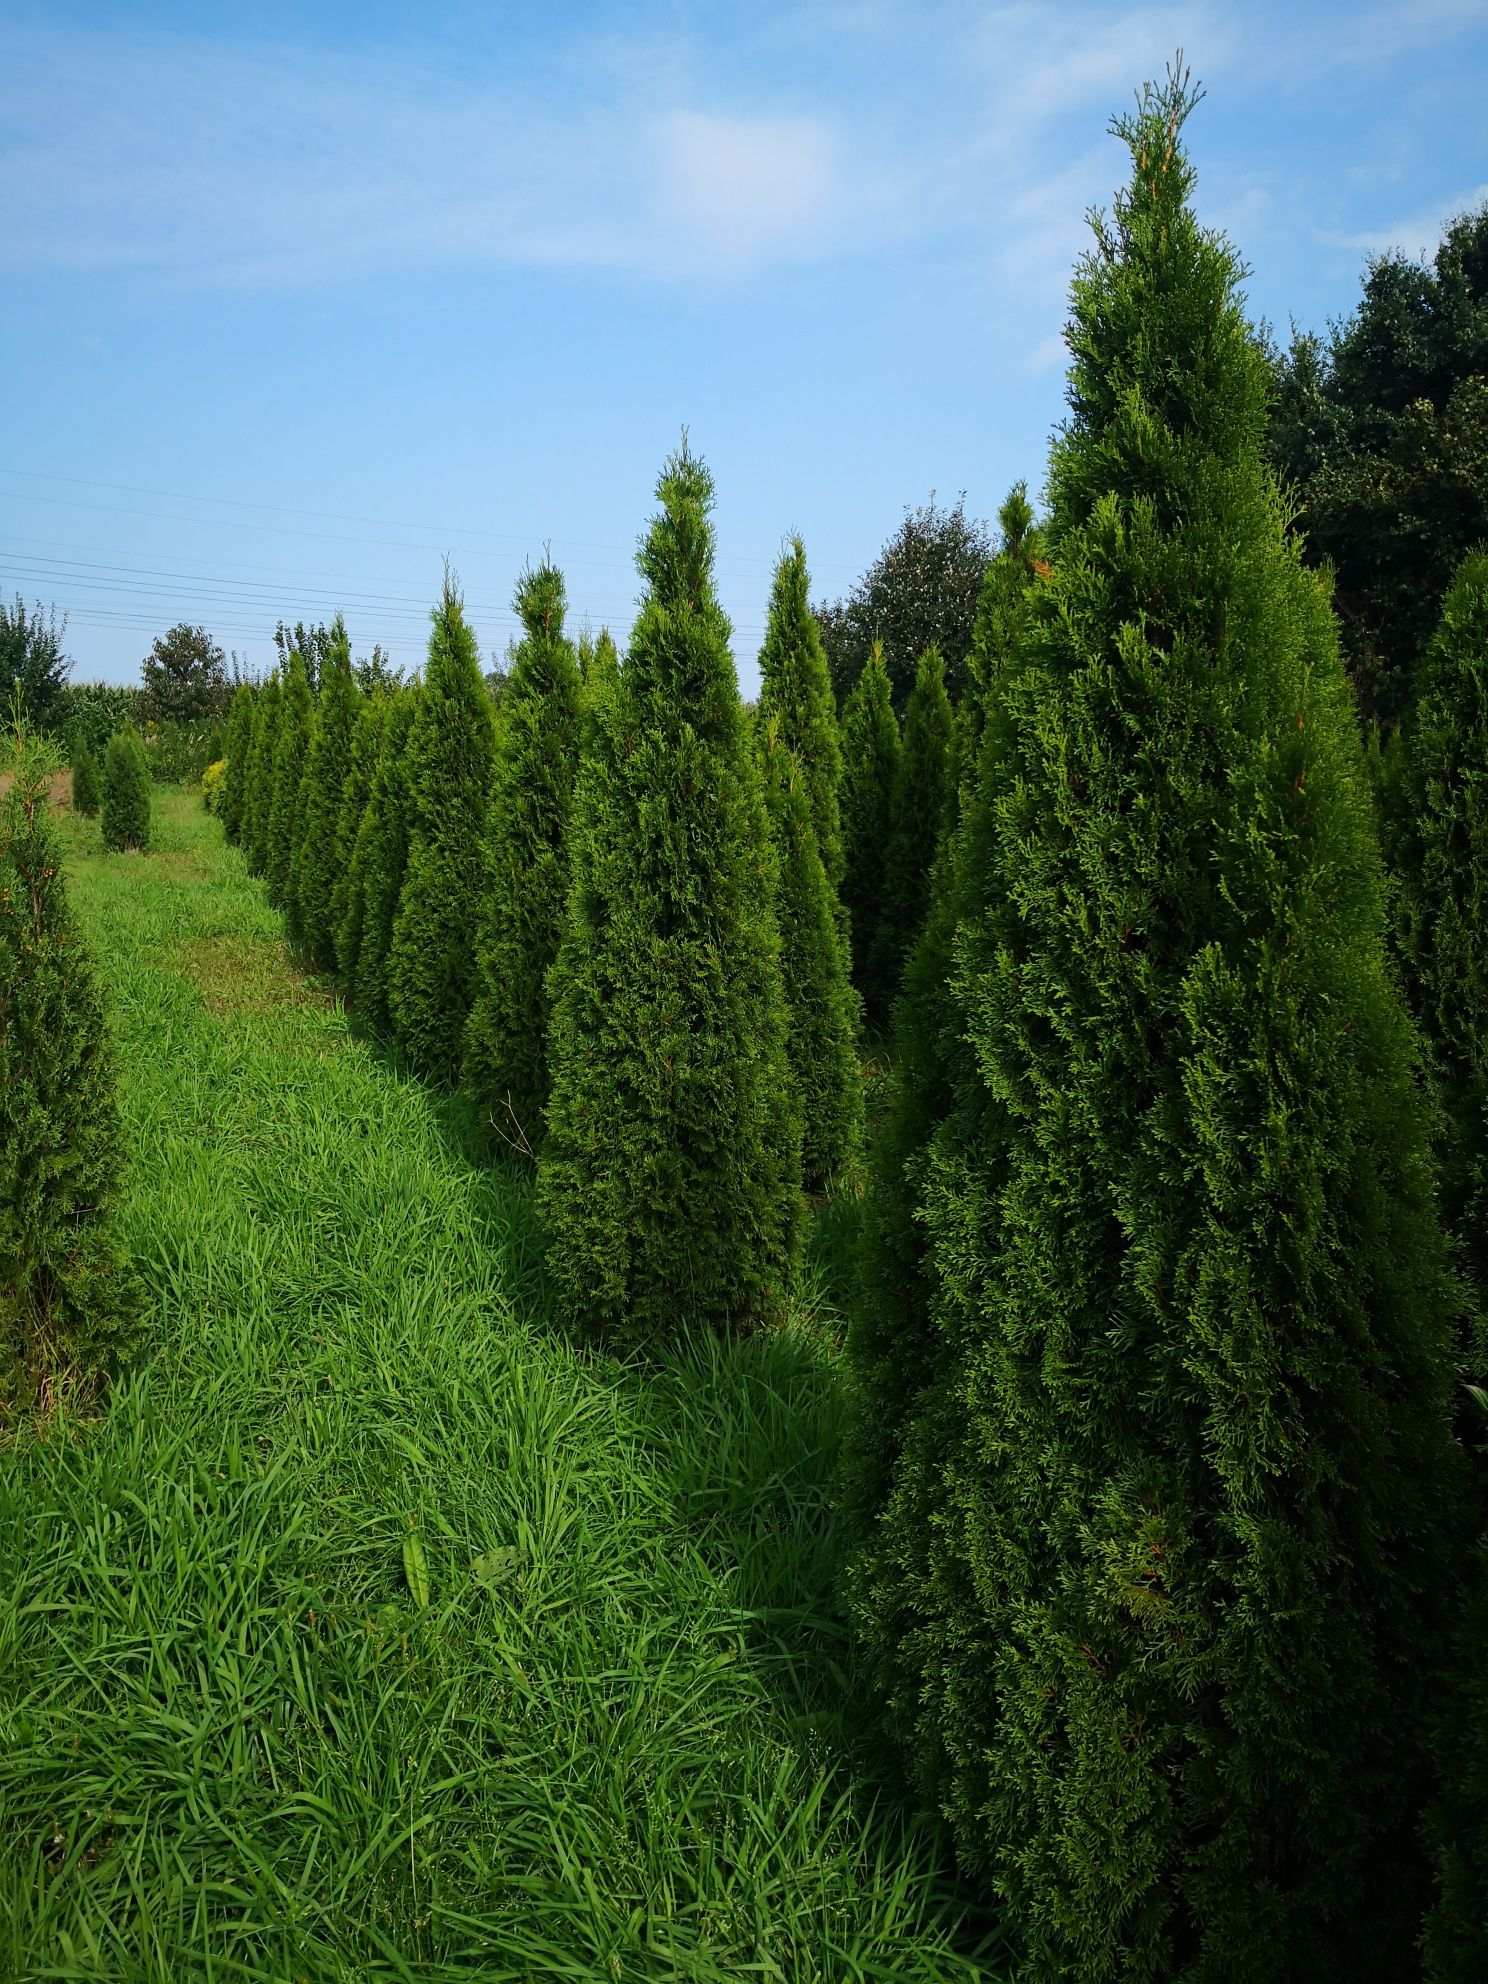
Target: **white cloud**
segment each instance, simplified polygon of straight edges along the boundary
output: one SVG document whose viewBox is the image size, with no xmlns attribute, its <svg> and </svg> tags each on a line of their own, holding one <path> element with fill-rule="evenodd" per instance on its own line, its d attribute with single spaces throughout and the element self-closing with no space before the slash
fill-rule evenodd
<svg viewBox="0 0 1488 1984">
<path fill-rule="evenodd" d="M 1316 238 L 1330 246 L 1354 249 L 1370 255 L 1385 255 L 1398 252 L 1414 258 L 1432 255 L 1440 244 L 1448 222 L 1462 213 L 1479 207 L 1488 201 L 1488 182 L 1408 217 L 1358 232 L 1320 231 Z"/>
</svg>

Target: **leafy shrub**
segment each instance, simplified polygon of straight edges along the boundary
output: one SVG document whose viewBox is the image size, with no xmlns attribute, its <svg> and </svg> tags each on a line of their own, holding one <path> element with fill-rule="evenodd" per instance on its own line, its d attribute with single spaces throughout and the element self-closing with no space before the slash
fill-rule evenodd
<svg viewBox="0 0 1488 1984">
<path fill-rule="evenodd" d="M 219 760 L 207 766 L 202 775 L 201 791 L 204 808 L 210 813 L 220 811 L 228 764 L 223 760 Z"/>
<path fill-rule="evenodd" d="M 82 738 L 75 744 L 72 757 L 72 780 L 71 784 L 72 804 L 75 811 L 85 817 L 97 817 L 101 803 L 99 768 L 86 739 Z"/>
</svg>

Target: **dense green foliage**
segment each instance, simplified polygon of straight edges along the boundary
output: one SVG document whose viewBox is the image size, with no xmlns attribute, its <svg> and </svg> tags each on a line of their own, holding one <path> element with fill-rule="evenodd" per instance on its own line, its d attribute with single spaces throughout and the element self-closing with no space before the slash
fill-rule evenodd
<svg viewBox="0 0 1488 1984">
<path fill-rule="evenodd" d="M 336 638 L 321 665 L 321 684 L 299 802 L 296 843 L 291 872 L 294 933 L 318 968 L 334 970 L 337 960 L 336 904 L 341 876 L 342 847 L 339 832 L 345 787 L 350 773 L 354 733 L 362 701 L 352 671 L 349 640 L 339 614 L 333 630 Z"/>
<path fill-rule="evenodd" d="M 620 1344 L 658 1344 L 687 1331 L 745 1329 L 779 1310 L 793 1278 L 801 1229 L 800 1132 L 789 1077 L 777 931 L 771 904 L 775 867 L 757 769 L 746 737 L 726 620 L 713 588 L 712 478 L 685 447 L 668 461 L 657 486 L 661 508 L 638 552 L 644 590 L 625 665 L 613 687 L 592 697 L 572 832 L 573 889 L 555 973 L 549 1128 L 538 1179 L 552 1268 L 568 1313 L 582 1327 Z"/>
<path fill-rule="evenodd" d="M 781 976 L 786 1008 L 786 1047 L 800 1121 L 803 1182 L 809 1191 L 821 1191 L 851 1176 L 856 1167 L 862 1138 L 863 1096 L 856 1047 L 861 1007 L 851 982 L 850 956 L 839 899 L 823 864 L 812 805 L 812 782 L 800 760 L 783 739 L 783 715 L 760 708 L 755 735 L 777 863 L 774 905 L 780 937 Z"/>
<path fill-rule="evenodd" d="M 84 817 L 98 817 L 101 806 L 100 769 L 85 737 L 76 742 L 72 754 L 71 798 L 74 809 Z"/>
<path fill-rule="evenodd" d="M 777 741 L 796 755 L 822 862 L 834 890 L 842 888 L 843 854 L 839 796 L 842 773 L 842 749 L 835 704 L 818 625 L 809 605 L 809 580 L 803 541 L 794 536 L 776 567 L 760 664 L 761 683 L 757 720 L 763 727 L 776 718 Z"/>
<path fill-rule="evenodd" d="M 906 963 L 927 916 L 934 860 L 954 821 L 957 780 L 954 719 L 946 691 L 944 665 L 938 652 L 931 648 L 921 656 L 905 713 L 902 746 L 896 767 L 890 814 L 882 909 L 878 919 L 869 978 L 880 997 L 897 998 Z"/>
<path fill-rule="evenodd" d="M 1297 488 L 1309 558 L 1331 563 L 1346 655 L 1365 710 L 1392 724 L 1410 707 L 1415 670 L 1433 630 L 1445 591 L 1466 550 L 1488 538 L 1488 204 L 1451 222 L 1431 265 L 1396 251 L 1371 262 L 1358 310 L 1324 339 L 1299 334 L 1280 368 L 1270 444 L 1278 467 Z"/>
<path fill-rule="evenodd" d="M 18 592 L 12 607 L 0 599 L 0 705 L 8 709 L 17 690 L 26 721 L 39 731 L 55 730 L 66 717 L 70 662 L 63 648 L 67 617 L 58 624 L 54 607 L 44 616 L 39 600 L 31 613 Z"/>
<path fill-rule="evenodd" d="M 225 735 L 224 752 L 226 766 L 218 810 L 228 838 L 236 842 L 242 837 L 245 818 L 254 727 L 254 696 L 249 684 L 241 683 L 235 691 Z"/>
<path fill-rule="evenodd" d="M 463 1032 L 475 990 L 474 909 L 481 895 L 483 841 L 493 773 L 494 735 L 490 701 L 482 677 L 478 646 L 449 573 L 435 612 L 423 685 L 407 741 L 409 812 L 407 864 L 387 961 L 388 1004 L 398 1038 L 416 1066 L 429 1073 L 453 1076 L 459 1069 Z"/>
<path fill-rule="evenodd" d="M 101 762 L 110 737 L 129 721 L 138 722 L 142 692 L 137 685 L 122 685 L 95 681 L 80 683 L 69 680 L 56 700 L 48 726 L 51 735 L 70 738 L 75 743 L 86 741 L 97 760 Z"/>
<path fill-rule="evenodd" d="M 926 1227 L 934 1354 L 882 1466 L 890 1491 L 854 1572 L 858 1626 L 916 1783 L 951 1819 L 965 1867 L 1001 1900 L 1023 1977 L 1138 1979 L 1398 1978 L 1409 1974 L 1424 1892 L 1415 1819 L 1451 1601 L 1448 1505 L 1457 1483 L 1445 1399 L 1455 1301 L 1435 1220 L 1411 1033 L 1384 968 L 1382 887 L 1357 728 L 1325 593 L 1301 565 L 1283 499 L 1263 464 L 1266 360 L 1242 313 L 1234 254 L 1194 222 L 1179 130 L 1189 99 L 1176 81 L 1118 126 L 1133 150 L 1133 179 L 1073 286 L 1070 410 L 1050 471 L 1052 577 L 1034 590 L 1024 651 L 993 705 L 958 896 L 952 987 L 961 1057 L 917 1209 Z"/>
<path fill-rule="evenodd" d="M 1400 947 L 1410 997 L 1438 1079 L 1443 1107 L 1442 1176 L 1446 1217 L 1464 1250 L 1481 1294 L 1488 1298 L 1488 941 L 1488 551 L 1466 556 L 1446 597 L 1440 624 L 1421 666 L 1419 699 L 1406 735 L 1402 799 L 1391 840 L 1399 867 Z"/>
<path fill-rule="evenodd" d="M 740 1345 L 702 1339 L 644 1376 L 576 1350 L 551 1324 L 527 1178 L 474 1160 L 452 1132 L 452 1102 L 407 1080 L 286 960 L 276 918 L 190 794 L 162 793 L 157 851 L 121 870 L 76 826 L 73 898 L 115 997 L 130 1174 L 118 1217 L 122 1243 L 139 1263 L 152 1356 L 117 1379 L 111 1412 L 81 1437 L 26 1438 L 6 1453 L 0 1488 L 7 1627 L 0 1645 L 0 1976 L 145 1983 L 543 1984 L 810 1977 L 811 1984 L 971 1984 L 1000 1975 L 993 1949 L 980 1955 L 937 1863 L 935 1836 L 879 1798 L 872 1751 L 842 1698 L 833 1588 L 838 1540 L 827 1488 L 841 1423 L 831 1314 Z"/>
<path fill-rule="evenodd" d="M 951 690 L 959 698 L 965 679 L 965 661 L 971 645 L 981 588 L 994 549 L 984 522 L 966 517 L 962 497 L 951 508 L 939 508 L 933 496 L 927 504 L 906 513 L 901 527 L 846 598 L 816 611 L 837 702 L 843 706 L 877 642 L 882 643 L 896 711 L 902 711 L 912 690 L 919 656 L 930 646 L 945 656 Z"/>
<path fill-rule="evenodd" d="M 411 689 L 397 692 L 388 703 L 377 763 L 353 852 L 346 919 L 338 936 L 338 959 L 347 988 L 361 1017 L 376 1030 L 386 1030 L 391 1024 L 388 989 L 388 963 L 399 902 L 406 873 L 413 803 L 410 785 L 408 744 L 421 692 Z"/>
<path fill-rule="evenodd" d="M 887 871 L 895 790 L 902 745 L 881 648 L 876 643 L 845 704 L 842 729 L 843 772 L 840 801 L 844 851 L 844 875 L 841 898 L 848 917 L 854 980 L 870 1023 L 881 1027 L 887 1019 L 894 988 L 877 977 L 877 966 L 882 954 L 878 928 L 885 912 Z"/>
<path fill-rule="evenodd" d="M 549 1086 L 547 1055 L 550 1009 L 547 980 L 559 943 L 569 889 L 568 825 L 579 755 L 581 682 L 577 657 L 563 630 L 565 595 L 562 574 L 547 563 L 521 577 L 514 602 L 525 633 L 515 651 L 503 695 L 484 853 L 484 878 L 476 946 L 475 993 L 464 1039 L 464 1079 L 484 1121 L 499 1138 L 534 1161 L 541 1143 Z"/>
<path fill-rule="evenodd" d="M 55 761 L 18 727 L 6 767 L 8 787 L 0 798 L 0 1414 L 40 1393 L 44 1402 L 94 1389 L 123 1335 L 128 1307 L 111 1224 L 124 1153 L 116 1102 L 113 1046 L 94 965 L 70 908 L 56 832 L 48 817 L 46 790 Z"/>
<path fill-rule="evenodd" d="M 282 698 L 280 679 L 276 673 L 255 699 L 254 722 L 244 803 L 242 837 L 249 873 L 259 878 L 265 874 L 269 847 L 269 828 L 273 795 L 273 772 L 277 747 Z"/>
<path fill-rule="evenodd" d="M 363 903 L 361 879 L 354 867 L 357 841 L 371 795 L 391 699 L 388 693 L 380 690 L 362 698 L 357 711 L 349 763 L 336 830 L 336 883 L 332 899 L 332 925 L 334 932 L 336 970 L 344 986 L 353 985 L 361 944 Z"/>
<path fill-rule="evenodd" d="M 132 727 L 127 727 L 110 738 L 104 762 L 101 813 L 103 847 L 115 852 L 133 848 L 143 849 L 149 845 L 151 817 L 151 782 L 142 744 Z"/>
<path fill-rule="evenodd" d="M 292 651 L 284 678 L 275 736 L 264 867 L 269 902 L 285 912 L 293 936 L 298 934 L 297 908 L 293 891 L 294 858 L 299 839 L 304 771 L 310 748 L 315 713 L 306 668 L 297 651 Z"/>
<path fill-rule="evenodd" d="M 222 716 L 231 693 L 226 674 L 224 652 L 203 627 L 180 623 L 155 639 L 150 652 L 141 664 L 143 717 L 158 723 L 191 723 Z"/>
</svg>

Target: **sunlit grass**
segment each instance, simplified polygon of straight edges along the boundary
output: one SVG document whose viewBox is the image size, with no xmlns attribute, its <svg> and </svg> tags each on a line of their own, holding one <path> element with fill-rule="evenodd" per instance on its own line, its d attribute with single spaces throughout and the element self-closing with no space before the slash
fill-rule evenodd
<svg viewBox="0 0 1488 1984">
<path fill-rule="evenodd" d="M 154 1359 L 121 1379 L 99 1424 L 49 1424 L 0 1458 L 0 1977 L 131 1980 L 948 1979 L 987 1975 L 947 1887 L 940 1847 L 873 1789 L 834 1588 L 837 1549 L 826 1495 L 839 1429 L 833 1309 L 844 1212 L 828 1209 L 809 1296 L 789 1329 L 739 1347 L 705 1342 L 646 1372 L 575 1348 L 551 1317 L 528 1182 L 468 1155 L 455 1106 L 398 1076 L 319 984 L 287 960 L 272 914 L 193 797 L 157 792 L 156 852 L 102 857 L 94 825 L 70 820 L 76 903 L 112 987 L 133 1163 L 124 1234 L 144 1283 Z"/>
</svg>

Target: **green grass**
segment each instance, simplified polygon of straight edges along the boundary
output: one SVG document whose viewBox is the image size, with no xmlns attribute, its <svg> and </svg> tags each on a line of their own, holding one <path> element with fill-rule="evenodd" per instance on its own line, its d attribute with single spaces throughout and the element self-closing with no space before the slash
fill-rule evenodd
<svg viewBox="0 0 1488 1984">
<path fill-rule="evenodd" d="M 133 1165 L 122 1229 L 143 1281 L 151 1358 L 116 1383 L 103 1420 L 27 1432 L 0 1459 L 0 1976 L 186 1984 L 186 1980 L 953 1979 L 986 1976 L 935 1840 L 872 1783 L 834 1591 L 835 1549 L 827 1491 L 840 1420 L 831 1316 L 819 1301 L 780 1332 L 738 1347 L 705 1342 L 648 1372 L 575 1348 L 552 1319 L 528 1182 L 471 1159 L 456 1105 L 403 1078 L 285 953 L 261 894 L 192 796 L 157 791 L 154 852 L 103 858 L 95 824 L 70 820 L 74 898 L 112 989 Z"/>
</svg>

